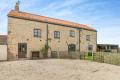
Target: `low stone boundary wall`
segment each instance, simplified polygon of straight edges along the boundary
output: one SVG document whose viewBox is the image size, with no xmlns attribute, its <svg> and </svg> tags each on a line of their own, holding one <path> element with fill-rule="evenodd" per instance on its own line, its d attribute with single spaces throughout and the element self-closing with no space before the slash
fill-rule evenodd
<svg viewBox="0 0 120 80">
<path fill-rule="evenodd" d="M 53 51 L 51 53 L 51 58 L 55 58 L 68 59 L 84 59 L 85 57 L 85 53 L 83 52 L 76 52 L 78 51 L 74 52 L 62 51 L 59 52 Z"/>
</svg>

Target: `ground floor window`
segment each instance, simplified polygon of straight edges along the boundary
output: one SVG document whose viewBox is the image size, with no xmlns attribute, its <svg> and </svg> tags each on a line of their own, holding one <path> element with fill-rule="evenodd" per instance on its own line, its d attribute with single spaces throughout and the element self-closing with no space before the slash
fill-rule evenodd
<svg viewBox="0 0 120 80">
<path fill-rule="evenodd" d="M 91 52 L 93 51 L 93 45 L 88 45 L 88 51 Z"/>
<path fill-rule="evenodd" d="M 76 51 L 76 45 L 74 44 L 69 44 L 68 47 L 68 51 Z"/>
</svg>

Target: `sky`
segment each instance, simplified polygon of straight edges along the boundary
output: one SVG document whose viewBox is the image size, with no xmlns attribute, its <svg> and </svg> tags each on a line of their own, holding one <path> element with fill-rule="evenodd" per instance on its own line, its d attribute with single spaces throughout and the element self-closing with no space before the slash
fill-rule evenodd
<svg viewBox="0 0 120 80">
<path fill-rule="evenodd" d="M 120 9 L 120 0 L 19 0 L 20 2 L 20 11 L 27 12 L 40 15 L 47 16 L 49 17 L 61 19 L 69 21 L 76 22 L 81 24 L 85 24 L 96 29 L 97 29 L 98 33 L 97 32 L 98 43 L 101 44 L 118 44 L 120 45 Z M 18 1 L 16 0 L 0 0 L 0 34 L 7 34 L 7 15 L 10 10 L 14 9 L 15 3 Z"/>
</svg>

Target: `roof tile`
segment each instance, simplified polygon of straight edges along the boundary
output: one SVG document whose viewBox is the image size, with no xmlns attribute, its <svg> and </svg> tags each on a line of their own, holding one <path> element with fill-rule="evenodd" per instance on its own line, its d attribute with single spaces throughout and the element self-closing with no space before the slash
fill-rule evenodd
<svg viewBox="0 0 120 80">
<path fill-rule="evenodd" d="M 11 10 L 8 15 L 10 17 L 14 17 L 23 19 L 32 20 L 45 22 L 57 24 L 68 26 L 72 27 L 85 29 L 89 30 L 96 31 L 96 29 L 94 29 L 90 27 L 89 27 L 86 25 L 76 23 L 62 20 L 51 18 L 43 16 L 32 14 L 24 12 L 20 12 L 19 10 L 19 12 L 14 10 Z M 47 20 L 47 21 L 46 22 L 46 20 Z"/>
</svg>

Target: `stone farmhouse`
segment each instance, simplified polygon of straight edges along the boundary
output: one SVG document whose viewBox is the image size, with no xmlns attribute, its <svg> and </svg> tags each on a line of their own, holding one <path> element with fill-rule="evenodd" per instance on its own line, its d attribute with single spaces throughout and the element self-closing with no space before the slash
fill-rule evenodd
<svg viewBox="0 0 120 80">
<path fill-rule="evenodd" d="M 97 30 L 90 27 L 86 25 L 76 23 L 63 20 L 56 19 L 44 16 L 37 15 L 25 12 L 20 11 L 19 8 L 19 2 L 17 2 L 15 6 L 15 10 L 11 10 L 8 14 L 8 34 L 7 38 L 8 54 L 8 60 L 14 60 L 22 58 L 25 58 L 30 59 L 32 56 L 32 52 L 36 51 L 40 51 L 45 45 L 48 45 L 50 47 L 49 52 L 56 51 L 56 52 L 61 51 L 71 51 L 90 52 L 88 51 L 96 52 L 97 42 Z"/>
</svg>

